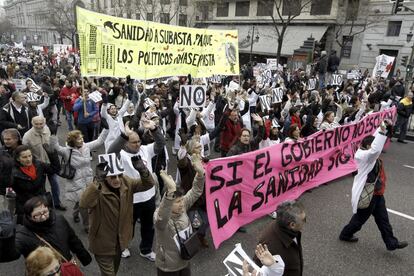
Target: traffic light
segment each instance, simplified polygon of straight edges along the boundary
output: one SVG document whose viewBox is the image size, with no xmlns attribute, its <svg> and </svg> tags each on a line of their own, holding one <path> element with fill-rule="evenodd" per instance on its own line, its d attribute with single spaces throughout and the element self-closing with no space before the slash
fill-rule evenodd
<svg viewBox="0 0 414 276">
<path fill-rule="evenodd" d="M 396 14 L 401 11 L 402 11 L 403 7 L 404 0 L 395 0 L 394 4 L 393 5 L 392 14 Z"/>
<path fill-rule="evenodd" d="M 406 68 L 407 73 L 411 73 L 413 69 L 413 65 L 409 64 L 408 66 L 407 64 L 407 70 Z"/>
<path fill-rule="evenodd" d="M 401 60 L 401 65 L 405 67 L 407 67 L 408 61 L 408 56 L 403 56 Z"/>
</svg>

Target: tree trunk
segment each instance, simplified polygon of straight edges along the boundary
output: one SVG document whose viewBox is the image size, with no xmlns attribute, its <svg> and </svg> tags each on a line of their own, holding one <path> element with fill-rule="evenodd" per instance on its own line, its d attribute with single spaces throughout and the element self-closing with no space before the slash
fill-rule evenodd
<svg viewBox="0 0 414 276">
<path fill-rule="evenodd" d="M 277 57 L 276 55 L 277 61 L 279 64 L 280 62 L 281 52 L 283 44 L 284 37 L 287 27 L 287 25 L 284 25 L 282 28 L 281 33 L 280 31 L 280 36 L 278 38 Z"/>
</svg>

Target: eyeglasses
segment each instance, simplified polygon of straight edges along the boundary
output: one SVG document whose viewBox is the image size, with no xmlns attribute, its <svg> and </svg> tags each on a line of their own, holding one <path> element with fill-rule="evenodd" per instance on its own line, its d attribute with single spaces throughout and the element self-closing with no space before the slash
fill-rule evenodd
<svg viewBox="0 0 414 276">
<path fill-rule="evenodd" d="M 112 179 L 120 178 L 124 175 L 122 174 L 118 174 L 120 175 L 116 175 L 108 176 Z"/>
<path fill-rule="evenodd" d="M 45 209 L 45 210 L 35 214 L 32 214 L 32 218 L 34 219 L 38 219 L 41 218 L 41 217 L 46 215 L 49 214 L 49 210 L 47 209 Z"/>
<path fill-rule="evenodd" d="M 60 264 L 56 267 L 55 267 L 54 271 L 50 272 L 47 274 L 44 275 L 46 276 L 54 276 L 58 274 L 59 272 L 60 274 L 61 268 L 61 264 Z"/>
</svg>

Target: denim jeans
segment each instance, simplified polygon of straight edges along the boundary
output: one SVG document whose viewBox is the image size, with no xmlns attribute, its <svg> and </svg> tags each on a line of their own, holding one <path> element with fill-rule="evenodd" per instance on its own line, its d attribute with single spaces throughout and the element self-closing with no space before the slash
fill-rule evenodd
<svg viewBox="0 0 414 276">
<path fill-rule="evenodd" d="M 73 112 L 66 111 L 66 118 L 68 126 L 68 130 L 71 131 L 74 129 L 73 126 Z"/>
<path fill-rule="evenodd" d="M 58 206 L 61 205 L 60 196 L 60 188 L 58 183 L 56 174 L 48 174 L 48 178 L 51 188 L 53 203 L 54 206 Z"/>
</svg>

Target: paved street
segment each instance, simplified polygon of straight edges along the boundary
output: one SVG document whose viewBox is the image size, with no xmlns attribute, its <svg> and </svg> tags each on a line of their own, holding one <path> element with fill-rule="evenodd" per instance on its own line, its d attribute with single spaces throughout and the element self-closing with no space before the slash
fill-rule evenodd
<svg viewBox="0 0 414 276">
<path fill-rule="evenodd" d="M 338 235 L 344 224 L 348 222 L 351 216 L 350 194 L 352 183 L 352 177 L 346 177 L 327 185 L 323 186 L 303 195 L 302 200 L 307 210 L 307 221 L 303 234 L 303 252 L 305 264 L 304 275 L 350 275 L 354 276 L 385 275 L 413 275 L 414 267 L 414 221 L 394 214 L 389 214 L 395 235 L 401 240 L 407 240 L 410 244 L 406 249 L 392 252 L 387 251 L 372 217 L 358 234 L 359 242 L 355 244 L 347 244 L 338 240 Z M 414 166 L 414 143 L 404 145 L 397 143 L 392 143 L 386 154 L 383 154 L 388 180 L 385 196 L 388 208 L 414 217 L 414 205 L 412 198 L 414 191 L 414 169 L 402 165 Z M 211 248 L 203 251 L 196 256 L 192 262 L 192 269 L 193 275 L 226 275 L 226 270 L 222 262 L 227 254 L 231 251 L 235 243 L 241 242 L 246 251 L 251 254 L 262 229 L 267 224 L 273 220 L 269 217 L 265 217 L 247 226 L 248 233 L 237 233 L 216 251 L 211 242 Z M 138 239 L 135 238 L 130 249 L 132 256 L 122 262 L 119 275 L 156 275 L 154 264 L 140 258 L 138 248 Z M 0 275 L 24 275 L 24 260 L 22 258 L 14 263 L 0 264 Z M 87 246 L 87 236 L 82 230 L 81 225 L 73 223 L 70 211 L 65 211 L 65 215 L 83 241 Z M 94 260 L 84 271 L 86 275 L 99 275 L 98 268 Z M 170 166 L 170 173 L 175 172 L 175 161 L 173 157 Z M 63 144 L 62 126 L 59 132 L 60 139 Z M 65 184 L 62 180 L 62 191 Z"/>
</svg>

